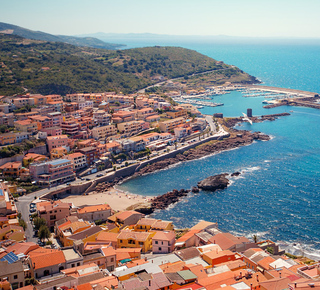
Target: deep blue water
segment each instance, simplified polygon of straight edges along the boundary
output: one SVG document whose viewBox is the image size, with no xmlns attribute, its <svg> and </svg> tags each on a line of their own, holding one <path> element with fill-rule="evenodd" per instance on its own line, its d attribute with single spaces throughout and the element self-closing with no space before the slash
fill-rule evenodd
<svg viewBox="0 0 320 290">
<path fill-rule="evenodd" d="M 189 227 L 202 219 L 219 223 L 220 229 L 250 236 L 255 234 L 291 245 L 298 242 L 297 251 L 302 243 L 306 254 L 320 254 L 320 205 L 319 201 L 320 191 L 320 131 L 320 111 L 315 109 L 291 107 L 281 107 L 269 110 L 262 108 L 262 98 L 244 98 L 238 91 L 230 94 L 215 97 L 215 101 L 225 103 L 223 107 L 201 109 L 204 114 L 223 112 L 225 116 L 240 116 L 248 107 L 253 108 L 253 115 L 270 114 L 281 112 L 291 112 L 290 116 L 280 118 L 273 122 L 266 122 L 250 125 L 246 123 L 239 128 L 256 131 L 260 131 L 273 136 L 272 140 L 267 142 L 258 141 L 251 145 L 189 162 L 182 163 L 168 169 L 131 180 L 121 185 L 121 189 L 144 195 L 159 195 L 176 188 L 189 188 L 208 176 L 228 172 L 242 171 L 241 176 L 232 180 L 232 185 L 224 190 L 213 193 L 207 192 L 192 195 L 168 209 L 154 214 L 155 217 L 173 221 L 177 227 Z M 200 43 L 187 46 L 209 56 L 238 66 L 245 71 L 256 76 L 268 85 L 293 88 L 320 92 L 319 76 L 320 72 L 320 45 L 293 45 L 273 44 L 238 45 L 226 44 L 214 45 Z"/>
</svg>

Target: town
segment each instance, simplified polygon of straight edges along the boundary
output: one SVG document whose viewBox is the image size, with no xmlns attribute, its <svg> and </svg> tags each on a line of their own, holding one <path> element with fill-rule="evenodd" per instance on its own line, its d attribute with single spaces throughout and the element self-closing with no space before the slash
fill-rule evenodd
<svg viewBox="0 0 320 290">
<path fill-rule="evenodd" d="M 170 98 L 176 94 L 171 92 L 167 97 L 154 94 L 141 94 L 127 95 L 112 93 L 53 95 L 27 95 L 1 98 L 0 134 L 0 174 L 2 179 L 0 185 L 1 214 L 0 271 L 1 289 L 79 289 L 285 289 L 306 289 L 319 286 L 319 265 L 308 259 L 287 254 L 270 240 L 259 241 L 256 235 L 251 240 L 245 237 L 238 237 L 220 230 L 217 223 L 201 221 L 189 229 L 175 229 L 173 222 L 146 217 L 143 213 L 133 210 L 115 208 L 104 202 L 97 204 L 76 204 L 60 199 L 61 193 L 76 191 L 79 197 L 88 194 L 93 187 L 109 175 L 125 176 L 129 167 L 135 168 L 156 159 L 163 158 L 172 151 L 190 147 L 210 138 L 222 138 L 228 134 L 211 116 L 203 116 L 193 104 L 177 104 Z"/>
</svg>

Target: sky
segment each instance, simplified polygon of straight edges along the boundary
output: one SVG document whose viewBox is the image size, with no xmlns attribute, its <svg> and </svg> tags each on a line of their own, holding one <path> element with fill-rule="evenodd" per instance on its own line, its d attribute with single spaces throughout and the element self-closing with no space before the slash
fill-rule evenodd
<svg viewBox="0 0 320 290">
<path fill-rule="evenodd" d="M 178 35 L 221 35 L 255 37 L 295 37 L 320 38 L 319 20 L 320 0 L 213 0 L 76 0 L 0 0 L 0 22 L 9 23 L 33 30 L 37 30 L 53 34 L 76 35 L 100 32 L 111 33 L 148 33 Z"/>
</svg>

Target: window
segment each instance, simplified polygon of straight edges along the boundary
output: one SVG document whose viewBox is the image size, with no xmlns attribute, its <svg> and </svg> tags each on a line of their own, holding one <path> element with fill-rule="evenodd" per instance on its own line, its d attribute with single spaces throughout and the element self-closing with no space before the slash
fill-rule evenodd
<svg viewBox="0 0 320 290">
<path fill-rule="evenodd" d="M 158 241 L 155 241 L 155 244 L 158 244 Z"/>
<path fill-rule="evenodd" d="M 109 261 L 114 262 L 114 258 L 110 258 L 112 259 Z"/>
<path fill-rule="evenodd" d="M 18 279 L 18 275 L 14 275 L 14 279 Z"/>
<path fill-rule="evenodd" d="M 75 264 L 70 265 L 73 267 L 71 268 L 75 267 Z"/>
<path fill-rule="evenodd" d="M 78 261 L 77 266 L 80 266 L 80 262 L 79 263 Z"/>
<path fill-rule="evenodd" d="M 157 249 L 160 251 L 163 249 L 160 247 Z"/>
<path fill-rule="evenodd" d="M 120 243 L 122 243 L 122 240 L 120 238 Z"/>
</svg>

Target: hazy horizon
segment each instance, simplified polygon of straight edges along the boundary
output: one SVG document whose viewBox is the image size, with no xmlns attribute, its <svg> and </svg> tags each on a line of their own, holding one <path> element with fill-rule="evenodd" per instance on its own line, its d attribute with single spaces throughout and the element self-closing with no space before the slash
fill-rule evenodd
<svg viewBox="0 0 320 290">
<path fill-rule="evenodd" d="M 146 33 L 176 36 L 217 36 L 275 38 L 320 38 L 320 31 L 318 27 L 318 11 L 320 11 L 320 1 L 314 0 L 298 0 L 294 1 L 284 0 L 271 0 L 267 2 L 248 0 L 239 1 L 235 0 L 200 0 L 196 2 L 192 0 L 177 0 L 173 1 L 165 0 L 159 2 L 147 0 L 140 0 L 136 1 L 126 0 L 113 1 L 109 0 L 93 0 L 89 2 L 84 0 L 55 1 L 29 0 L 12 0 L 1 2 L 0 21 L 34 30 L 38 30 L 57 35 L 70 35 L 91 34 L 99 32 L 121 34 L 136 33 Z"/>
</svg>

